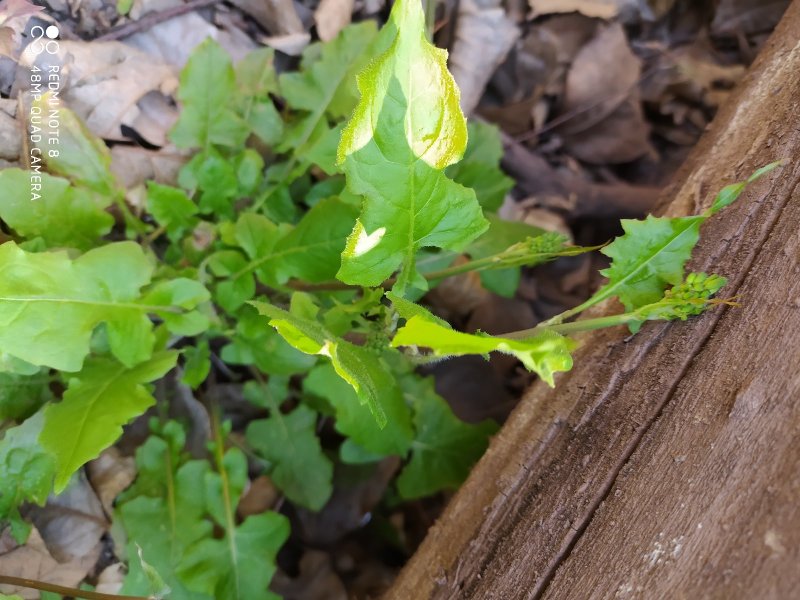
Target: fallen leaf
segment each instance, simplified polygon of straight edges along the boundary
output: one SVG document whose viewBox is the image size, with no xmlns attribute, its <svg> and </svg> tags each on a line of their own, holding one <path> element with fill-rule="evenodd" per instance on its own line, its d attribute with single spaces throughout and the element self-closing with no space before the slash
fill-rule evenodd
<svg viewBox="0 0 800 600">
<path fill-rule="evenodd" d="M 278 572 L 270 585 L 271 590 L 279 594 L 286 600 L 347 600 L 348 594 L 339 576 L 331 565 L 331 559 L 329 554 L 316 550 L 308 550 L 303 554 L 299 564 L 299 575 L 295 578 L 291 578 L 282 571 Z"/>
<path fill-rule="evenodd" d="M 6 99 L 0 99 L 0 159 L 11 161 L 15 161 L 19 159 L 22 147 L 22 126 L 17 121 L 15 117 L 17 104 L 16 100 Z"/>
<path fill-rule="evenodd" d="M 314 13 L 314 17 L 319 37 L 322 41 L 328 41 L 333 39 L 346 26 L 351 22 L 354 0 L 322 0 Z"/>
<path fill-rule="evenodd" d="M 37 6 L 26 0 L 5 0 L 0 7 L 0 25 L 14 18 L 33 16 L 44 10 L 44 7 Z"/>
<path fill-rule="evenodd" d="M 182 68 L 195 48 L 207 38 L 213 38 L 225 49 L 235 62 L 241 60 L 258 45 L 241 31 L 225 31 L 214 26 L 196 12 L 191 12 L 154 25 L 145 31 L 139 32 L 124 39 L 124 43 L 136 47 L 160 62 Z M 96 41 L 91 44 L 96 48 Z"/>
<path fill-rule="evenodd" d="M 488 82 L 498 66 L 505 58 L 519 36 L 519 31 L 515 24 L 507 18 L 503 9 L 499 7 L 485 8 L 480 7 L 472 0 L 464 0 L 459 5 L 454 45 L 449 58 L 449 68 L 461 91 L 461 104 L 463 112 L 470 113 L 477 106 Z"/>
<path fill-rule="evenodd" d="M 316 512 L 296 506 L 297 526 L 292 528 L 304 542 L 315 544 L 329 544 L 339 540 L 348 533 L 364 526 L 371 518 L 371 512 L 381 500 L 390 482 L 400 467 L 399 457 L 389 457 L 375 464 L 355 465 L 337 464 L 334 479 L 335 488 L 332 497 L 320 511 Z"/>
<path fill-rule="evenodd" d="M 564 138 L 564 144 L 568 152 L 581 160 L 592 163 L 619 163 L 631 161 L 649 152 L 649 128 L 644 119 L 639 99 L 638 83 L 641 72 L 640 61 L 629 48 L 624 30 L 620 24 L 612 23 L 599 29 L 596 35 L 578 52 L 567 76 L 564 102 L 562 106 L 562 115 L 570 115 L 558 130 Z"/>
<path fill-rule="evenodd" d="M 631 0 L 528 0 L 533 12 L 532 17 L 538 17 L 544 15 L 562 13 L 578 12 L 588 17 L 599 18 L 608 20 L 616 17 L 619 12 L 621 5 L 630 4 Z"/>
<path fill-rule="evenodd" d="M 90 552 L 79 559 L 63 563 L 56 561 L 50 553 L 38 530 L 34 527 L 25 545 L 19 546 L 8 552 L 0 555 L 0 573 L 28 579 L 34 579 L 68 587 L 75 587 L 81 582 L 96 563 L 101 551 L 102 544 L 97 544 Z M 0 593 L 9 594 L 17 594 L 27 600 L 34 600 L 40 597 L 39 592 L 28 588 L 20 588 L 8 585 L 0 585 Z"/>
<path fill-rule="evenodd" d="M 181 0 L 133 0 L 128 16 L 135 21 L 150 13 L 158 12 L 179 6 L 182 4 Z"/>
<path fill-rule="evenodd" d="M 95 587 L 95 591 L 108 594 L 120 594 L 127 568 L 124 563 L 119 562 L 110 565 L 104 569 L 97 578 L 97 583 Z"/>
<path fill-rule="evenodd" d="M 264 475 L 261 475 L 252 480 L 243 493 L 238 505 L 237 510 L 238 514 L 243 518 L 253 515 L 262 513 L 274 507 L 281 494 L 270 478 Z"/>
<path fill-rule="evenodd" d="M 98 137 L 110 140 L 125 140 L 120 127 L 125 126 L 149 134 L 144 139 L 155 145 L 164 145 L 166 132 L 177 117 L 175 109 L 169 108 L 166 98 L 175 92 L 178 82 L 174 67 L 158 61 L 138 50 L 119 42 L 98 42 L 60 41 L 57 54 L 43 53 L 33 56 L 29 46 L 23 53 L 20 64 L 25 66 L 18 75 L 18 82 L 29 85 L 28 71 L 34 64 L 45 72 L 52 66 L 60 69 L 61 97 Z M 139 103 L 148 110 L 145 98 L 149 93 L 164 96 L 163 113 L 154 118 L 143 111 Z"/>
<path fill-rule="evenodd" d="M 133 457 L 123 456 L 116 447 L 112 446 L 101 453 L 98 458 L 88 463 L 87 468 L 88 477 L 107 515 L 111 515 L 113 510 L 113 503 L 116 497 L 132 483 L 136 476 L 136 471 Z"/>
<path fill-rule="evenodd" d="M 111 169 L 120 184 L 128 190 L 151 180 L 164 185 L 176 185 L 178 172 L 188 159 L 170 145 L 158 151 L 147 150 L 136 146 L 116 145 L 111 148 Z"/>
<path fill-rule="evenodd" d="M 51 555 L 60 562 L 79 561 L 85 556 L 90 555 L 108 529 L 109 523 L 100 501 L 86 478 L 85 474 L 81 471 L 72 480 L 64 492 L 57 496 L 52 495 L 44 507 L 32 507 L 29 516 L 42 537 Z"/>
<path fill-rule="evenodd" d="M 305 29 L 297 13 L 293 0 L 232 0 L 232 4 L 249 15 L 270 34 L 279 35 L 298 33 L 305 33 Z"/>
<path fill-rule="evenodd" d="M 294 33 L 278 36 L 269 36 L 261 38 L 261 42 L 272 48 L 290 56 L 299 56 L 311 41 L 311 36 L 307 33 Z"/>
<path fill-rule="evenodd" d="M 790 2 L 789 0 L 721 0 L 717 7 L 711 27 L 712 35 L 729 35 L 738 32 L 749 34 L 771 31 L 780 20 Z"/>
</svg>

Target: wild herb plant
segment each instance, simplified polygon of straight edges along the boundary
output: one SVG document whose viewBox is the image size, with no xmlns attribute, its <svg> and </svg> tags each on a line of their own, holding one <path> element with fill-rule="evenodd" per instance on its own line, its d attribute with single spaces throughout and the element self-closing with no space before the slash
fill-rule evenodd
<svg viewBox="0 0 800 600">
<path fill-rule="evenodd" d="M 734 201 L 747 184 L 777 166 L 767 165 L 746 181 L 723 188 L 710 208 L 699 216 L 622 221 L 624 234 L 600 250 L 611 259 L 607 283 L 585 303 L 533 328 L 500 336 L 458 331 L 417 302 L 443 279 L 473 270 L 485 287 L 504 296 L 514 295 L 522 268 L 592 250 L 569 245 L 563 236 L 499 219 L 496 212 L 513 183 L 498 169 L 502 150 L 495 128 L 465 121 L 444 52 L 427 42 L 421 5 L 415 0 L 398 0 L 380 33 L 370 21 L 348 27 L 333 42 L 309 46 L 297 71 L 276 75 L 271 49 L 256 50 L 236 65 L 213 40 L 198 47 L 180 77 L 181 116 L 171 133 L 172 142 L 192 155 L 178 176 L 178 187 L 149 182 L 141 204 L 130 203 L 110 170 L 110 150 L 64 109 L 60 157 L 48 159 L 40 200 L 30 201 L 28 172 L 16 168 L 0 171 L 0 217 L 9 231 L 0 247 L 0 417 L 5 427 L 0 449 L 0 519 L 21 542 L 30 530 L 18 509 L 64 490 L 81 467 L 117 441 L 126 425 L 156 404 L 152 385 L 172 371 L 203 400 L 219 379 L 241 382 L 244 397 L 262 410 L 263 417 L 248 423 L 242 440 L 250 457 L 227 440 L 229 428 L 212 405 L 213 436 L 207 457 L 190 456 L 185 449 L 186 432 L 178 422 L 153 417 L 151 437 L 135 452 L 139 478 L 116 502 L 117 550 L 131 561 L 123 593 L 151 594 L 155 571 L 171 590 L 170 598 L 267 599 L 277 551 L 289 536 L 288 519 L 274 511 L 239 519 L 236 508 L 252 471 L 265 471 L 290 503 L 317 512 L 332 495 L 335 464 L 370 464 L 394 455 L 405 462 L 393 485 L 401 499 L 413 499 L 458 486 L 484 450 L 495 425 L 462 423 L 416 366 L 453 356 L 509 353 L 549 384 L 572 367 L 573 331 L 626 324 L 635 332 L 645 321 L 685 319 L 718 302 L 711 297 L 725 285 L 724 277 L 684 272 L 703 222 Z M 594 319 L 567 321 L 589 307 L 613 297 L 624 305 L 624 313 Z M 318 433 L 321 421 L 332 422 L 340 441 L 323 446 Z"/>
</svg>

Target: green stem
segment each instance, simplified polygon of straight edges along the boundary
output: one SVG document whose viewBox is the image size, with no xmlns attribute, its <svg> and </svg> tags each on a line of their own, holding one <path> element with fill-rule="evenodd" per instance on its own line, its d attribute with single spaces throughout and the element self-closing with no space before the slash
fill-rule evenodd
<svg viewBox="0 0 800 600">
<path fill-rule="evenodd" d="M 227 533 L 228 544 L 231 557 L 231 562 L 234 572 L 234 586 L 237 598 L 239 597 L 240 575 L 238 571 L 238 551 L 236 545 L 236 528 L 233 503 L 230 493 L 230 484 L 227 470 L 224 464 L 224 442 L 221 430 L 221 425 L 218 406 L 214 405 L 211 415 L 211 422 L 214 441 L 214 452 L 215 460 L 221 481 Z"/>
<path fill-rule="evenodd" d="M 538 327 L 550 327 L 562 324 L 566 320 L 586 310 L 592 306 L 609 297 L 605 295 L 596 294 L 581 304 L 573 308 L 563 312 L 541 323 Z"/>
<path fill-rule="evenodd" d="M 566 334 L 617 326 L 640 321 L 643 319 L 638 313 L 633 312 L 565 323 L 548 324 L 551 322 L 547 320 L 533 328 L 506 333 L 499 336 L 511 339 L 524 339 L 533 337 L 542 333 L 546 330 L 555 332 L 561 334 Z"/>
<path fill-rule="evenodd" d="M 149 600 L 149 597 L 108 594 L 94 591 L 84 590 L 53 584 L 31 579 L 2 575 L 0 575 L 0 584 L 30 588 L 54 593 L 69 597 L 82 598 L 88 600 Z"/>
<path fill-rule="evenodd" d="M 594 247 L 569 247 L 577 249 L 568 252 L 550 253 L 545 253 L 534 255 L 529 255 L 527 260 L 521 259 L 512 263 L 507 261 L 499 260 L 501 253 L 422 274 L 424 278 L 429 281 L 443 279 L 470 272 L 480 272 L 496 268 L 499 269 L 521 267 L 531 263 L 538 264 L 552 258 L 556 258 L 560 256 L 573 256 L 579 253 L 578 249 L 582 252 L 594 250 Z M 337 281 L 333 281 L 318 283 L 309 283 L 298 280 L 290 280 L 287 286 L 298 291 L 335 291 L 357 289 L 361 286 L 356 286 Z M 387 288 L 393 286 L 397 279 L 395 276 L 384 281 L 380 287 Z"/>
</svg>

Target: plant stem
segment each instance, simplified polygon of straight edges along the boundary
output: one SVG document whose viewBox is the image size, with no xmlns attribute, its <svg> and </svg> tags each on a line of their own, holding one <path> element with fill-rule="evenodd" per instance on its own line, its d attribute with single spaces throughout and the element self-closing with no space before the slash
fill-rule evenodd
<svg viewBox="0 0 800 600">
<path fill-rule="evenodd" d="M 565 311 L 541 323 L 538 327 L 550 327 L 562 324 L 566 320 L 584 311 L 594 305 L 605 299 L 605 296 L 600 297 L 596 294 L 581 304 L 571 309 Z"/>
<path fill-rule="evenodd" d="M 229 551 L 231 555 L 231 563 L 233 568 L 234 586 L 236 597 L 239 597 L 240 577 L 238 562 L 238 549 L 236 545 L 236 526 L 234 513 L 235 509 L 230 492 L 230 483 L 227 469 L 224 462 L 225 452 L 219 406 L 215 403 L 212 408 L 211 415 L 212 432 L 214 440 L 214 455 L 217 468 L 221 481 L 225 518 L 225 528 Z"/>
<path fill-rule="evenodd" d="M 561 334 L 566 334 L 623 325 L 636 321 L 641 321 L 641 317 L 636 313 L 625 313 L 614 315 L 565 323 L 561 323 L 549 324 L 551 321 L 546 321 L 533 328 L 506 333 L 499 336 L 511 339 L 524 339 L 533 337 L 540 334 L 546 330 L 555 332 Z"/>
<path fill-rule="evenodd" d="M 149 600 L 149 597 L 108 594 L 94 591 L 84 590 L 53 584 L 31 579 L 10 576 L 4 575 L 0 575 L 0 584 L 10 585 L 19 587 L 23 587 L 56 593 L 64 596 L 80 598 L 88 600 Z"/>
<path fill-rule="evenodd" d="M 422 274 L 424 278 L 429 281 L 443 279 L 469 272 L 479 272 L 492 269 L 493 267 L 504 268 L 511 268 L 525 266 L 525 263 L 519 264 L 504 263 L 497 258 L 502 253 L 471 261 Z M 287 285 L 291 288 L 298 291 L 335 291 L 357 289 L 361 286 L 356 286 L 337 281 L 331 281 L 319 283 L 309 283 L 298 280 L 290 280 Z M 534 262 L 534 256 L 547 258 L 539 260 L 535 264 L 561 256 L 575 256 L 579 250 L 583 252 L 596 249 L 593 247 L 583 248 L 585 247 L 567 247 L 567 250 L 574 249 L 569 253 L 544 253 L 536 255 L 529 255 L 530 262 Z M 393 277 L 384 281 L 380 287 L 387 288 L 393 286 L 397 278 Z M 566 318 L 567 313 L 563 313 L 558 317 Z"/>
</svg>

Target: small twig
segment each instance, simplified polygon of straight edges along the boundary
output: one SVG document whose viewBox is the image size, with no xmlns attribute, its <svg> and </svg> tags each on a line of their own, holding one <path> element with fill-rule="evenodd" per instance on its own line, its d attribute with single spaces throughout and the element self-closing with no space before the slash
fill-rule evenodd
<svg viewBox="0 0 800 600">
<path fill-rule="evenodd" d="M 113 28 L 103 35 L 98 37 L 93 41 L 111 41 L 118 40 L 148 29 L 160 23 L 193 11 L 199 9 L 205 8 L 221 2 L 223 0 L 189 0 L 185 4 L 145 15 L 141 19 Z"/>
<path fill-rule="evenodd" d="M 0 575 L 0 584 L 29 588 L 56 593 L 65 596 L 81 598 L 88 600 L 150 600 L 150 597 L 123 595 L 108 594 L 94 591 L 84 590 L 39 581 L 35 580 L 4 575 Z"/>
</svg>

